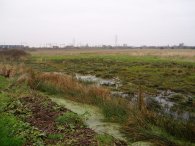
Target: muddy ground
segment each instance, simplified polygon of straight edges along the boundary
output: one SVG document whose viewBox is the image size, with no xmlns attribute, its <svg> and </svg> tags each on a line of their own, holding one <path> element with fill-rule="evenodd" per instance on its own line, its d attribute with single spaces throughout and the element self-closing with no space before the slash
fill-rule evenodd
<svg viewBox="0 0 195 146">
<path fill-rule="evenodd" d="M 29 111 L 29 115 L 27 116 L 25 120 L 33 126 L 46 133 L 42 135 L 43 140 L 46 145 L 50 144 L 55 145 L 80 145 L 84 146 L 91 145 L 95 146 L 98 145 L 98 141 L 96 140 L 96 136 L 97 134 L 92 130 L 88 128 L 83 124 L 80 123 L 73 126 L 72 127 L 71 123 L 67 124 L 63 124 L 63 125 L 56 122 L 57 117 L 61 116 L 65 113 L 70 111 L 63 107 L 61 107 L 56 104 L 46 97 L 31 97 L 29 96 L 25 97 L 19 98 L 24 107 L 26 111 Z M 126 145 L 125 143 L 120 141 L 116 140 L 115 145 L 121 146 Z M 25 144 L 27 145 L 31 144 L 29 143 Z"/>
</svg>

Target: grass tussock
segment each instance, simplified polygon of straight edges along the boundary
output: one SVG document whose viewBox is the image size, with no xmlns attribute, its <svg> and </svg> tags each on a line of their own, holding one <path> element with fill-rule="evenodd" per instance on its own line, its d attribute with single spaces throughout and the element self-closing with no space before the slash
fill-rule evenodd
<svg viewBox="0 0 195 146">
<path fill-rule="evenodd" d="M 131 113 L 123 128 L 124 132 L 130 137 L 133 138 L 130 140 L 135 141 L 137 141 L 144 140 L 153 142 L 159 145 L 164 145 L 162 146 L 171 145 L 190 145 L 194 143 L 194 139 L 195 131 L 193 122 L 188 122 L 180 120 L 176 120 L 172 118 L 167 116 L 163 116 L 151 111 L 149 111 L 141 112 L 136 109 L 132 110 L 134 111 L 128 111 Z"/>
<path fill-rule="evenodd" d="M 38 88 L 42 89 L 45 88 L 45 90 L 51 90 L 47 92 L 51 92 L 53 91 L 55 93 L 57 89 L 57 92 L 60 92 L 67 95 L 73 100 L 77 101 L 82 102 L 93 104 L 97 103 L 98 97 L 101 97 L 101 100 L 107 100 L 111 97 L 109 97 L 109 92 L 108 90 L 101 87 L 91 86 L 84 85 L 78 82 L 74 79 L 71 77 L 67 75 L 52 73 L 44 73 L 39 76 L 40 83 L 38 87 Z"/>
<path fill-rule="evenodd" d="M 0 75 L 6 77 L 10 77 L 15 75 L 16 71 L 14 67 L 10 65 L 0 64 Z"/>
<path fill-rule="evenodd" d="M 20 63 L 22 64 L 16 65 L 11 64 L 5 63 L 7 64 L 3 63 L 0 63 L 0 75 L 6 77 L 6 78 L 13 77 L 26 73 L 28 69 L 26 68 L 24 64 Z"/>
</svg>

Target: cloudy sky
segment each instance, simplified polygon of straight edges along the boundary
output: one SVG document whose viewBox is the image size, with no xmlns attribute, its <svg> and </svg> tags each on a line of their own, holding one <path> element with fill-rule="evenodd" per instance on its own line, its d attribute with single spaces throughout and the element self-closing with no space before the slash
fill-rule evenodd
<svg viewBox="0 0 195 146">
<path fill-rule="evenodd" d="M 171 45 L 178 44 L 182 42 L 188 45 L 195 45 L 195 0 L 0 0 L 0 44 L 19 44 L 23 43 L 32 46 L 43 45 L 47 43 L 70 44 L 75 40 L 75 44 L 85 44 L 87 43 L 91 45 L 98 44 L 96 45 L 107 44 L 114 45 L 116 34 L 118 37 L 118 44 L 138 45 Z"/>
</svg>

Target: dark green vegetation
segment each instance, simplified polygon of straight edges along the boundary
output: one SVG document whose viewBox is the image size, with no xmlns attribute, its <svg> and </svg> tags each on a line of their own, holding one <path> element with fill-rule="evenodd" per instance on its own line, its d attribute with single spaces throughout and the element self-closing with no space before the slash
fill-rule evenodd
<svg viewBox="0 0 195 146">
<path fill-rule="evenodd" d="M 99 142 L 98 144 L 99 146 L 112 145 L 113 137 L 112 137 L 108 135 L 102 134 L 103 135 L 99 135 L 95 138 L 97 138 Z"/>
<path fill-rule="evenodd" d="M 11 90 L 7 88 L 10 83 L 10 81 L 5 78 L 1 76 L 0 77 L 0 83 L 1 81 L 0 90 L 0 142 L 2 146 L 9 146 L 13 145 L 20 146 L 27 142 L 28 141 L 33 140 L 32 138 L 36 139 L 37 144 L 42 141 L 39 140 L 39 135 L 41 132 L 35 129 L 29 125 L 29 124 L 22 120 L 23 118 L 24 117 L 19 118 L 17 115 L 21 112 L 22 109 L 20 109 L 21 104 L 17 98 L 18 92 L 20 92 L 22 91 L 18 88 L 13 88 L 11 93 L 10 91 Z"/>
<path fill-rule="evenodd" d="M 25 143 L 25 139 L 23 135 L 21 135 L 22 131 L 27 128 L 29 128 L 25 125 L 26 124 L 20 121 L 15 117 L 11 115 L 7 114 L 0 114 L 0 139 L 1 145 L 5 146 L 9 146 L 13 145 L 18 146 L 23 145 Z M 10 128 L 11 127 L 13 128 Z"/>
<path fill-rule="evenodd" d="M 18 135 L 20 130 L 22 130 L 24 123 L 21 123 L 23 122 L 17 120 L 17 118 L 12 115 L 7 113 L 3 113 L 8 104 L 11 100 L 5 93 L 1 93 L 0 96 L 0 140 L 1 144 L 6 146 L 13 145 L 17 145 L 15 146 L 22 145 L 24 143 L 24 139 L 23 136 L 20 136 Z M 0 76 L 0 90 L 5 89 L 5 88 L 8 84 L 8 82 L 4 77 Z M 11 130 L 10 127 L 13 127 Z"/>
<path fill-rule="evenodd" d="M 66 113 L 58 117 L 56 120 L 59 124 L 67 124 L 71 123 L 74 125 L 72 126 L 77 125 L 83 124 L 82 123 L 82 119 L 80 117 L 79 118 L 77 114 L 70 112 L 66 112 Z"/>
</svg>

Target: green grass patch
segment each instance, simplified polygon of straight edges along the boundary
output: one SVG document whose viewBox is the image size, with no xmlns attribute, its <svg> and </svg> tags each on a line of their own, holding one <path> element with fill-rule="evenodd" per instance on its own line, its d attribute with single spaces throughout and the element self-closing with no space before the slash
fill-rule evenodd
<svg viewBox="0 0 195 146">
<path fill-rule="evenodd" d="M 0 93 L 0 112 L 3 112 L 9 103 L 11 102 L 11 98 L 4 93 Z"/>
<path fill-rule="evenodd" d="M 48 137 L 49 139 L 56 140 L 60 140 L 64 138 L 64 135 L 62 134 L 49 134 Z"/>
<path fill-rule="evenodd" d="M 152 139 L 156 137 L 156 139 L 160 139 L 158 140 L 163 142 L 163 140 L 165 144 L 174 145 L 192 145 L 192 143 L 191 143 L 185 139 L 181 138 L 180 139 L 176 137 L 175 137 L 162 128 L 154 126 L 151 125 L 149 130 L 143 130 L 143 134 L 144 132 L 147 138 L 147 135 L 149 139 Z"/>
<path fill-rule="evenodd" d="M 119 104 L 114 103 L 110 102 L 105 102 L 107 103 L 103 103 L 103 105 L 100 105 L 101 108 L 104 115 L 106 119 L 107 120 L 113 122 L 120 122 L 120 123 L 125 121 L 128 117 L 128 112 L 126 108 Z"/>
<path fill-rule="evenodd" d="M 48 94 L 53 95 L 60 95 L 64 93 L 60 90 L 60 89 L 55 87 L 51 84 L 42 82 L 39 82 L 41 83 L 37 86 L 37 90 L 48 93 Z"/>
<path fill-rule="evenodd" d="M 6 88 L 9 82 L 8 81 L 6 78 L 0 75 L 0 89 L 2 89 Z"/>
<path fill-rule="evenodd" d="M 114 138 L 112 136 L 104 134 L 100 134 L 96 136 L 96 138 L 98 142 L 99 146 L 106 146 L 113 145 Z"/>
<path fill-rule="evenodd" d="M 60 124 L 64 124 L 69 125 L 70 124 L 75 125 L 79 125 L 83 124 L 83 121 L 81 117 L 80 117 L 76 114 L 72 112 L 66 112 L 66 113 L 60 116 L 56 119 L 56 122 Z"/>
<path fill-rule="evenodd" d="M 9 114 L 1 113 L 0 116 L 0 142 L 1 146 L 21 146 L 25 143 L 25 139 L 23 135 L 21 134 L 24 130 L 26 127 L 24 123 L 17 119 L 13 116 Z"/>
</svg>

